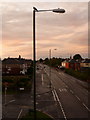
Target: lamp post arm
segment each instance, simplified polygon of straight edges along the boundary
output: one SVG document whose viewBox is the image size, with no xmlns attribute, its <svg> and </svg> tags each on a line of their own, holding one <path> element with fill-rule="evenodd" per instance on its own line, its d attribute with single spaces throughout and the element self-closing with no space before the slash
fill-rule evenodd
<svg viewBox="0 0 90 120">
<path fill-rule="evenodd" d="M 53 9 L 51 10 L 39 10 L 36 12 L 44 12 L 53 11 Z"/>
<path fill-rule="evenodd" d="M 33 10 L 36 12 L 42 12 L 49 11 L 53 11 L 53 9 L 49 10 L 39 10 L 35 7 L 33 7 Z"/>
</svg>

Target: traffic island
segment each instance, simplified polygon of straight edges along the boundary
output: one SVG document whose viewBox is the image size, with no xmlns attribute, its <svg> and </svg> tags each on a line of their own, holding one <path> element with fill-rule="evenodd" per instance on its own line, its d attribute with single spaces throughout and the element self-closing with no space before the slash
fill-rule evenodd
<svg viewBox="0 0 90 120">
<path fill-rule="evenodd" d="M 53 118 L 47 114 L 40 111 L 36 111 L 36 120 L 53 120 Z M 34 120 L 34 110 L 30 109 L 28 113 L 24 116 L 21 118 L 19 119 L 22 120 Z"/>
</svg>

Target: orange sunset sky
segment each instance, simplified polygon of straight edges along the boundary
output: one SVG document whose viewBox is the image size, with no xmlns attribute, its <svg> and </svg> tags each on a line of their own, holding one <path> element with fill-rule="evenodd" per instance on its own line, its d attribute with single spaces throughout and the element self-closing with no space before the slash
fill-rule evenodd
<svg viewBox="0 0 90 120">
<path fill-rule="evenodd" d="M 88 57 L 88 3 L 86 2 L 81 2 L 59 3 L 55 2 L 51 3 L 47 2 L 39 3 L 41 2 L 34 3 L 21 2 L 17 3 L 2 3 L 2 51 L 2 58 L 9 57 L 18 57 L 20 54 L 23 58 L 32 59 L 33 48 L 32 45 L 33 36 L 32 16 L 33 6 L 34 6 L 39 9 L 49 9 L 64 8 L 66 12 L 63 14 L 59 14 L 51 12 L 46 12 L 36 13 L 36 47 L 37 59 L 41 58 L 45 58 L 49 56 L 49 49 L 52 49 L 52 57 L 68 57 L 77 53 L 80 53 L 83 58 Z M 53 50 L 56 48 L 58 50 Z"/>
</svg>

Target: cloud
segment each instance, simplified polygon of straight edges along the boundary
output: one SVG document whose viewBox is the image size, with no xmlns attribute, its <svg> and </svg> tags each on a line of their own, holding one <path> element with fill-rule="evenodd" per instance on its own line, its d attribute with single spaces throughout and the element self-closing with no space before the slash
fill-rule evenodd
<svg viewBox="0 0 90 120">
<path fill-rule="evenodd" d="M 39 56 L 42 55 L 40 51 L 48 51 L 48 49 L 52 48 L 61 48 L 63 54 L 66 53 L 69 46 L 71 53 L 73 52 L 71 51 L 77 51 L 81 53 L 84 52 L 86 55 L 87 50 L 88 36 L 88 3 L 79 3 L 75 2 L 69 3 L 43 3 L 37 2 L 39 3 L 4 3 L 2 9 L 2 27 L 3 47 L 5 50 L 4 49 L 3 54 L 5 56 L 7 56 L 11 54 L 15 55 L 15 56 L 20 53 L 22 53 L 22 55 L 28 57 L 30 54 L 32 58 L 32 41 L 33 41 L 32 37 L 33 28 L 32 30 L 33 25 L 32 16 L 32 10 L 33 6 L 35 6 L 39 9 L 46 9 L 51 8 L 49 9 L 58 8 L 63 8 L 67 11 L 63 14 L 56 14 L 52 12 L 48 12 L 36 13 L 36 35 L 37 45 L 37 49 L 40 53 Z"/>
</svg>

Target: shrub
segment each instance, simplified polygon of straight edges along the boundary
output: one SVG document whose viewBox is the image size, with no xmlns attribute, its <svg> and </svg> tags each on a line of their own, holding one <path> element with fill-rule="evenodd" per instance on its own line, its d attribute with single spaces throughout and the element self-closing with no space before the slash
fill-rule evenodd
<svg viewBox="0 0 90 120">
<path fill-rule="evenodd" d="M 87 81 L 89 79 L 89 75 L 88 72 L 74 71 L 76 70 L 69 69 L 65 69 L 65 73 L 66 73 L 75 77 L 81 80 L 83 80 Z"/>
</svg>

